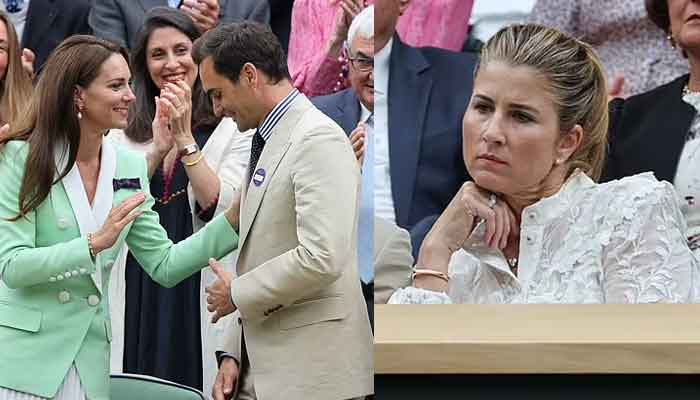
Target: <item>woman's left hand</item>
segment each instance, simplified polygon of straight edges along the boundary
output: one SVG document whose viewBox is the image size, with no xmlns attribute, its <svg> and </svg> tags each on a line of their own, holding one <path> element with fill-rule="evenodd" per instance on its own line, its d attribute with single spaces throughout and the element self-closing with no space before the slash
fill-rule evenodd
<svg viewBox="0 0 700 400">
<path fill-rule="evenodd" d="M 168 82 L 162 90 L 160 98 L 162 103 L 167 106 L 170 117 L 170 126 L 173 137 L 179 149 L 194 142 L 191 130 L 192 107 L 191 90 L 189 86 L 185 82 L 180 80 L 176 84 Z"/>
</svg>

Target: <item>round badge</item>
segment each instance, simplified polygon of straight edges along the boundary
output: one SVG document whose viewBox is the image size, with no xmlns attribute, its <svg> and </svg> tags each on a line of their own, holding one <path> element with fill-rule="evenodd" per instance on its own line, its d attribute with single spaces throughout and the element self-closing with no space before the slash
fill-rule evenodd
<svg viewBox="0 0 700 400">
<path fill-rule="evenodd" d="M 256 187 L 257 185 L 258 187 L 262 185 L 264 181 L 266 176 L 266 172 L 264 169 L 260 168 L 260 169 L 256 170 L 253 176 L 252 180 Z"/>
</svg>

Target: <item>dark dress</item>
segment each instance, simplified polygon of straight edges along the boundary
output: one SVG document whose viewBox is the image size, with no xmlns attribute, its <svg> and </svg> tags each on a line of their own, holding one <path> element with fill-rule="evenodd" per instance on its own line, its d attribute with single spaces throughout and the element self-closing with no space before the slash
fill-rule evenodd
<svg viewBox="0 0 700 400">
<path fill-rule="evenodd" d="M 143 270 L 129 252 L 126 263 L 125 329 L 123 366 L 126 373 L 145 374 L 168 380 L 202 390 L 202 359 L 200 317 L 200 273 L 196 273 L 173 288 L 165 288 L 153 281 Z M 156 201 L 153 208 L 159 215 L 161 224 L 167 232 L 170 239 L 176 243 L 192 235 L 193 231 L 191 212 L 186 191 L 189 180 L 183 164 L 178 157 L 172 171 L 164 171 L 162 165 L 155 172 L 150 183 L 150 190 Z M 202 149 L 213 130 L 194 131 L 195 140 Z"/>
</svg>

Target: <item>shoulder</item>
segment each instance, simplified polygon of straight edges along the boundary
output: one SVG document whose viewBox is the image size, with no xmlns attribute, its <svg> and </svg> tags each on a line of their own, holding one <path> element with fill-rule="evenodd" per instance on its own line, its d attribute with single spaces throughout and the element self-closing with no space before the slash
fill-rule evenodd
<svg viewBox="0 0 700 400">
<path fill-rule="evenodd" d="M 348 97 L 354 97 L 354 94 L 351 89 L 346 89 L 339 92 L 327 95 L 313 97 L 310 100 L 316 107 L 325 112 L 333 107 L 341 105 L 347 102 Z"/>
<path fill-rule="evenodd" d="M 659 211 L 665 209 L 675 213 L 679 208 L 676 193 L 671 184 L 665 181 L 658 181 L 650 171 L 597 185 L 596 190 L 592 203 L 603 206 L 598 208 L 603 212 L 610 213 L 618 216 L 620 220 L 640 219 L 652 212 Z"/>
<path fill-rule="evenodd" d="M 3 145 L 0 150 L 0 162 L 4 165 L 14 165 L 24 167 L 29 150 L 29 143 L 24 140 L 12 140 Z"/>
<path fill-rule="evenodd" d="M 655 88 L 649 91 L 632 96 L 626 99 L 614 99 L 615 102 L 621 105 L 617 107 L 619 108 L 634 110 L 632 111 L 646 108 L 653 104 L 657 104 L 669 98 L 677 98 L 681 96 L 682 90 L 688 79 L 688 75 L 686 74 L 670 82 Z"/>
<path fill-rule="evenodd" d="M 430 64 L 431 68 L 435 68 L 440 70 L 444 70 L 451 75 L 473 70 L 478 62 L 478 56 L 472 53 L 462 52 L 456 52 L 438 48 L 430 47 L 417 48 Z"/>
</svg>

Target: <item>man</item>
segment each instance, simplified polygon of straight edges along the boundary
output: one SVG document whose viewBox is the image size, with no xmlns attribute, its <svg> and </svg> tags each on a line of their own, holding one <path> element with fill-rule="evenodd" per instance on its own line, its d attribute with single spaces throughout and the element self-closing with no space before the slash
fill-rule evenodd
<svg viewBox="0 0 700 400">
<path fill-rule="evenodd" d="M 175 8 L 179 8 L 191 16 L 199 32 L 203 33 L 215 27 L 219 24 L 248 19 L 265 23 L 269 22 L 270 14 L 269 5 L 266 1 L 254 0 L 94 0 L 93 8 L 89 17 L 89 23 L 96 36 L 113 41 L 128 49 L 132 48 L 136 41 L 137 35 L 143 24 L 146 11 L 156 6 L 169 6 Z"/>
<path fill-rule="evenodd" d="M 197 40 L 194 47 L 194 60 L 199 65 L 202 84 L 212 100 L 215 114 L 234 118 L 240 130 L 257 129 L 253 139 L 247 185 L 242 192 L 239 253 L 235 279 L 212 260 L 210 264 L 220 279 L 207 289 L 210 312 L 215 312 L 214 320 L 235 311 L 239 316 L 229 336 L 220 368 L 213 394 L 216 400 L 226 398 L 271 400 L 346 399 L 364 396 L 373 392 L 373 361 L 372 336 L 357 274 L 357 211 L 359 184 L 359 170 L 347 138 L 336 124 L 317 109 L 291 85 L 281 46 L 269 27 L 250 21 L 218 27 Z"/>
<path fill-rule="evenodd" d="M 375 211 L 377 215 L 389 220 L 410 231 L 415 258 L 423 237 L 468 177 L 462 156 L 461 122 L 472 92 L 473 74 L 477 59 L 474 55 L 431 48 L 415 48 L 405 45 L 396 33 L 396 24 L 400 15 L 410 6 L 410 0 L 376 0 L 375 41 L 375 106 L 376 114 L 374 132 L 378 141 L 387 145 L 376 146 L 376 160 L 387 160 L 375 188 Z"/>
<path fill-rule="evenodd" d="M 359 156 L 364 149 L 362 144 L 373 127 L 374 95 L 373 70 L 374 42 L 374 6 L 368 6 L 353 19 L 348 31 L 348 35 L 345 47 L 350 64 L 349 77 L 351 88 L 331 95 L 317 97 L 311 100 L 317 107 L 336 122 L 352 139 L 353 147 L 357 148 L 356 155 Z M 358 229 L 359 239 L 359 267 L 363 292 L 371 321 L 373 317 L 373 299 L 374 295 L 373 280 L 375 263 L 373 247 L 374 214 L 373 201 L 375 187 L 366 187 L 375 184 L 366 179 L 366 174 L 374 174 L 374 163 L 367 160 L 363 169 L 362 191 Z"/>
<path fill-rule="evenodd" d="M 38 72 L 42 67 L 49 55 L 58 44 L 66 38 L 74 34 L 89 34 L 88 15 L 90 11 L 90 0 L 5 0 L 3 9 L 7 14 L 16 31 L 23 50 L 22 60 L 26 70 L 31 73 Z"/>
</svg>

